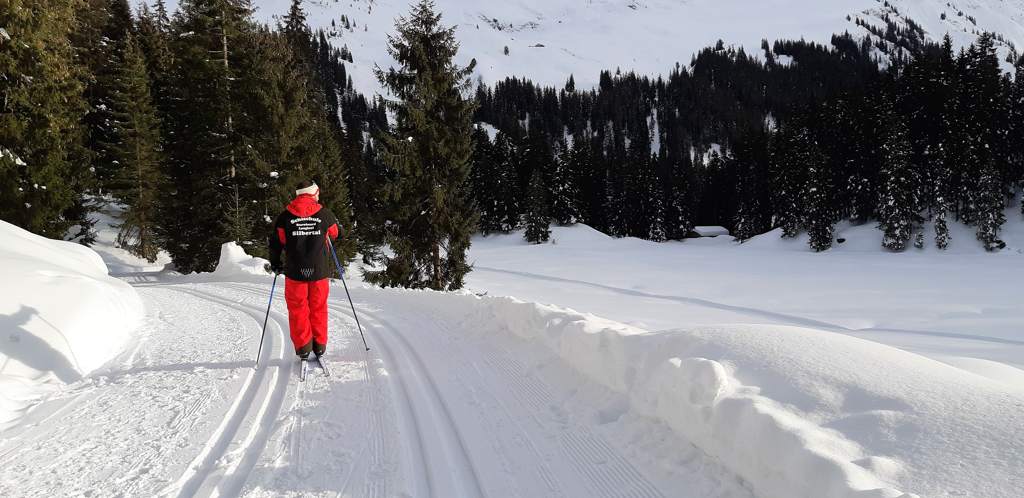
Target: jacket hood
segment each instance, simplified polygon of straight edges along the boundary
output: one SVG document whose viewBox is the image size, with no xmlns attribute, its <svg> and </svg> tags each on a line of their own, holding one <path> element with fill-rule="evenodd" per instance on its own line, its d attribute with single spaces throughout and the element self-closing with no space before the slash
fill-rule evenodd
<svg viewBox="0 0 1024 498">
<path fill-rule="evenodd" d="M 298 217 L 306 217 L 311 216 L 321 210 L 322 206 L 317 201 L 312 194 L 302 194 L 291 201 L 287 206 L 287 210 Z"/>
</svg>

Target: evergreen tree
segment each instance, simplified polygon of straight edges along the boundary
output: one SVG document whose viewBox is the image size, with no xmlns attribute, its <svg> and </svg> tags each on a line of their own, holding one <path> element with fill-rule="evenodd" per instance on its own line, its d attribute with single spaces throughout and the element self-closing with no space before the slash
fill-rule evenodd
<svg viewBox="0 0 1024 498">
<path fill-rule="evenodd" d="M 83 217 L 71 217 L 69 211 L 80 203 L 82 191 L 90 185 L 92 177 L 83 153 L 79 123 L 88 108 L 82 97 L 82 83 L 69 41 L 79 3 L 73 0 L 36 0 L 28 2 L 15 1 L 0 10 L 0 25 L 6 30 L 0 41 L 0 92 L 0 218 L 37 234 L 55 238 L 62 238 L 72 225 L 85 223 Z"/>
<path fill-rule="evenodd" d="M 820 167 L 824 160 L 809 130 L 804 125 L 794 130 L 792 127 L 783 127 L 773 141 L 771 159 L 773 202 L 775 214 L 773 225 L 782 228 L 782 237 L 795 237 L 806 222 L 807 200 L 804 196 L 809 182 L 808 175 L 815 167 Z"/>
<path fill-rule="evenodd" d="M 940 209 L 936 214 L 934 221 L 935 241 L 937 249 L 944 250 L 948 247 L 950 236 L 946 220 L 946 213 L 944 209 Z"/>
<path fill-rule="evenodd" d="M 693 230 L 694 224 L 693 218 L 694 206 L 699 191 L 697 187 L 697 180 L 689 154 L 684 152 L 677 160 L 671 162 L 671 175 L 670 188 L 667 194 L 666 213 L 666 238 L 676 240 L 683 239 Z"/>
<path fill-rule="evenodd" d="M 156 198 L 161 186 L 160 178 L 161 142 L 159 121 L 150 94 L 150 84 L 143 55 L 133 37 L 128 35 L 123 48 L 123 62 L 119 69 L 111 95 L 113 124 L 112 129 L 113 142 L 107 145 L 110 155 L 119 166 L 117 178 L 111 182 L 115 195 L 127 207 L 122 214 L 117 239 L 118 245 L 132 253 L 151 262 L 155 261 L 159 250 L 154 231 L 156 220 Z"/>
<path fill-rule="evenodd" d="M 652 196 L 650 202 L 652 217 L 650 225 L 650 230 L 645 238 L 652 241 L 661 242 L 667 240 L 666 219 L 666 212 L 664 204 L 664 194 L 657 183 L 653 183 L 651 191 Z"/>
<path fill-rule="evenodd" d="M 827 164 L 822 163 L 812 167 L 808 174 L 809 180 L 804 197 L 807 207 L 807 211 L 805 217 L 810 247 L 817 252 L 829 249 L 832 245 L 836 216 L 833 204 L 835 195 L 832 180 L 832 173 L 828 168 Z"/>
<path fill-rule="evenodd" d="M 766 136 L 756 132 L 752 137 L 738 144 L 734 152 L 734 158 L 738 175 L 736 190 L 738 204 L 733 235 L 741 241 L 770 230 L 770 198 L 769 185 L 770 179 L 768 174 Z"/>
<path fill-rule="evenodd" d="M 977 237 L 987 251 L 993 251 L 1005 248 L 1005 243 L 997 236 L 1005 220 L 1004 210 L 1005 206 L 1005 196 L 999 170 L 991 161 L 983 170 L 979 183 L 980 190 L 974 216 L 977 223 Z"/>
<path fill-rule="evenodd" d="M 494 148 L 486 131 L 481 127 L 475 127 L 473 133 L 473 152 L 471 158 L 471 179 L 474 202 L 479 212 L 479 229 L 485 234 L 493 233 L 501 231 L 501 221 L 497 214 L 498 198 L 501 194 L 498 185 L 498 165 L 496 160 Z"/>
<path fill-rule="evenodd" d="M 169 182 L 161 197 L 159 235 L 163 246 L 171 255 L 179 272 L 210 271 L 215 267 L 221 244 L 234 240 L 250 247 L 261 246 L 266 234 L 252 241 L 252 220 L 257 208 L 244 194 L 244 182 L 254 175 L 243 170 L 251 166 L 244 162 L 249 156 L 244 138 L 239 132 L 240 106 L 251 98 L 243 93 L 246 78 L 253 74 L 252 67 L 241 67 L 242 61 L 252 61 L 253 57 L 245 52 L 244 41 L 255 29 L 250 19 L 251 9 L 248 0 L 184 0 L 173 25 L 172 50 L 175 55 L 171 86 L 173 93 L 165 117 L 172 132 L 167 135 L 168 158 L 166 172 Z M 184 236 L 201 232 L 202 237 Z"/>
<path fill-rule="evenodd" d="M 543 176 L 539 170 L 535 170 L 531 177 L 529 186 L 524 224 L 526 228 L 524 235 L 525 240 L 533 244 L 548 242 L 550 234 L 550 222 L 547 189 L 544 184 Z"/>
<path fill-rule="evenodd" d="M 292 0 L 288 13 L 283 19 L 283 24 L 281 28 L 296 55 L 303 64 L 309 64 L 313 55 L 311 39 L 312 35 L 306 20 L 307 18 L 302 6 L 302 0 Z"/>
<path fill-rule="evenodd" d="M 345 233 L 336 246 L 340 258 L 347 261 L 355 255 L 356 243 L 352 235 L 352 208 L 348 192 L 348 160 L 343 160 L 338 138 L 326 115 L 320 85 L 314 83 L 309 65 L 303 63 L 286 35 L 261 30 L 248 38 L 254 45 L 243 50 L 252 60 L 243 62 L 243 66 L 251 68 L 250 77 L 242 82 L 239 89 L 242 95 L 250 96 L 240 110 L 248 118 L 239 122 L 237 129 L 246 141 L 247 154 L 240 163 L 248 166 L 239 170 L 239 194 L 256 207 L 243 224 L 251 228 L 245 240 L 260 241 L 271 229 L 272 217 L 293 195 L 293 185 L 303 180 L 314 180 L 321 189 L 320 203 L 331 209 Z M 258 254 L 263 248 L 262 244 L 254 244 Z"/>
<path fill-rule="evenodd" d="M 1008 145 L 1008 161 L 1011 180 L 1024 187 L 1024 54 L 1015 61 L 1015 77 L 1008 93 L 1008 117 L 1007 122 L 1009 126 L 1007 139 Z M 1019 208 L 1024 215 L 1024 200 Z"/>
<path fill-rule="evenodd" d="M 520 200 L 522 191 L 518 182 L 518 173 L 523 162 L 523 153 L 509 135 L 499 131 L 495 137 L 494 150 L 496 167 L 494 181 L 494 199 L 496 203 L 492 213 L 492 219 L 496 230 L 502 232 L 509 232 L 518 228 L 520 223 L 520 216 L 523 209 Z"/>
<path fill-rule="evenodd" d="M 173 92 L 171 88 L 174 59 L 171 49 L 170 30 L 170 24 L 165 5 L 163 0 L 157 0 L 154 11 L 150 9 L 145 5 L 141 8 L 136 25 L 137 36 L 136 40 L 143 54 L 150 83 L 151 96 L 161 122 L 163 136 L 166 137 L 174 131 L 169 126 L 172 121 L 167 114 L 171 112 Z"/>
<path fill-rule="evenodd" d="M 564 140 L 560 139 L 555 142 L 555 152 L 550 165 L 551 169 L 547 174 L 545 180 L 551 205 L 551 217 L 558 225 L 567 225 L 577 222 L 580 216 L 580 210 L 577 203 L 579 198 L 578 187 L 580 180 L 570 168 L 572 168 L 572 156 L 571 149 Z"/>
<path fill-rule="evenodd" d="M 475 105 L 463 95 L 470 90 L 469 77 L 476 61 L 463 68 L 453 63 L 458 47 L 453 28 L 440 25 L 441 17 L 430 0 L 423 0 L 413 7 L 410 17 L 400 17 L 396 22 L 397 35 L 388 37 L 389 52 L 400 66 L 377 71 L 378 80 L 397 98 L 387 103 L 396 120 L 391 132 L 379 134 L 380 157 L 390 176 L 385 192 L 389 210 L 386 240 L 394 254 L 377 256 L 376 261 L 383 269 L 365 272 L 367 280 L 380 285 L 451 290 L 462 288 L 464 275 L 472 269 L 465 259 L 472 233 L 476 228 L 477 218 L 466 188 L 470 170 L 472 116 Z"/>
<path fill-rule="evenodd" d="M 123 64 L 124 43 L 134 24 L 127 0 L 85 0 L 85 9 L 80 12 L 78 26 L 73 38 L 78 62 L 83 68 L 84 93 L 89 105 L 89 110 L 82 122 L 85 126 L 86 146 L 91 152 L 91 161 L 101 190 L 106 190 L 114 180 L 122 166 L 115 161 L 115 154 L 108 148 L 114 139 L 113 92 L 115 87 L 119 69 Z"/>
<path fill-rule="evenodd" d="M 919 216 L 915 189 L 917 185 L 913 167 L 910 163 L 910 147 L 905 124 L 899 118 L 893 118 L 890 135 L 883 147 L 885 159 L 882 169 L 882 189 L 878 207 L 879 219 L 879 226 L 883 231 L 883 247 L 893 251 L 901 251 L 905 249 Z"/>
</svg>

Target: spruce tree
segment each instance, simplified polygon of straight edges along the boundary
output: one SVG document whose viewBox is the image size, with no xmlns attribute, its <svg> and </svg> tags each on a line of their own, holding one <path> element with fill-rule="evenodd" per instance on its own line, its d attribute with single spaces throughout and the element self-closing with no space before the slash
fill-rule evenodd
<svg viewBox="0 0 1024 498">
<path fill-rule="evenodd" d="M 1007 121 L 1009 125 L 1007 140 L 1008 144 L 1008 158 L 1011 180 L 1024 187 L 1024 54 L 1015 61 L 1015 76 L 1009 91 L 1008 105 L 1009 113 Z M 1024 215 L 1024 199 L 1020 205 L 1022 215 Z"/>
<path fill-rule="evenodd" d="M 1004 210 L 1005 206 L 1005 195 L 999 169 L 991 162 L 982 170 L 982 175 L 978 182 L 978 201 L 974 211 L 977 224 L 977 237 L 987 251 L 995 251 L 1005 247 L 1005 243 L 999 239 L 999 232 L 1005 220 Z"/>
<path fill-rule="evenodd" d="M 116 162 L 115 155 L 109 148 L 114 136 L 113 93 L 122 63 L 125 39 L 133 28 L 134 23 L 127 0 L 85 0 L 85 10 L 80 11 L 80 22 L 73 38 L 79 63 L 84 69 L 85 96 L 89 104 L 89 111 L 83 119 L 86 136 L 86 145 L 91 152 L 91 163 L 95 170 L 100 189 L 108 190 L 122 166 Z"/>
<path fill-rule="evenodd" d="M 833 187 L 832 173 L 825 162 L 821 162 L 811 168 L 808 173 L 809 179 L 804 196 L 807 208 L 805 216 L 807 230 L 809 237 L 808 243 L 814 251 L 819 252 L 831 248 L 833 241 L 833 237 L 836 214 L 833 205 L 835 193 Z"/>
<path fill-rule="evenodd" d="M 890 135 L 883 147 L 885 160 L 882 166 L 882 187 L 878 210 L 879 216 L 879 227 L 883 232 L 883 247 L 893 251 L 901 251 L 905 249 L 919 216 L 916 195 L 917 180 L 914 175 L 914 169 L 910 162 L 910 148 L 905 123 L 894 116 L 890 131 Z"/>
<path fill-rule="evenodd" d="M 495 138 L 494 149 L 496 170 L 494 179 L 495 199 L 496 203 L 492 215 L 496 230 L 506 233 L 519 228 L 521 214 L 524 208 L 521 201 L 523 191 L 520 187 L 518 181 L 518 172 L 523 162 L 522 152 L 510 135 L 499 131 Z"/>
<path fill-rule="evenodd" d="M 526 228 L 524 235 L 525 240 L 533 244 L 540 244 L 548 241 L 550 236 L 550 227 L 549 204 L 547 197 L 547 189 L 544 184 L 543 176 L 539 170 L 535 170 L 531 177 L 528 190 L 527 209 L 524 215 L 524 224 Z"/>
<path fill-rule="evenodd" d="M 252 61 L 253 57 L 245 52 L 245 40 L 255 29 L 250 19 L 251 9 L 248 0 L 184 0 L 172 26 L 174 61 L 171 106 L 165 114 L 171 132 L 167 136 L 167 166 L 168 188 L 161 192 L 159 234 L 163 246 L 171 255 L 180 272 L 212 271 L 217 263 L 220 247 L 224 242 L 235 241 L 254 246 L 265 239 L 265 235 L 256 240 L 250 239 L 252 218 L 258 207 L 244 197 L 244 181 L 254 176 L 246 171 L 251 165 L 245 139 L 238 130 L 245 127 L 238 107 L 252 98 L 244 93 L 245 79 L 254 72 L 251 67 L 242 67 L 243 61 Z M 202 237 L 189 236 L 201 232 Z"/>
<path fill-rule="evenodd" d="M 944 209 L 940 209 L 936 214 L 934 221 L 935 241 L 937 249 L 944 250 L 948 247 L 950 236 L 946 220 L 946 212 Z"/>
<path fill-rule="evenodd" d="M 770 164 L 771 171 L 774 212 L 773 226 L 782 227 L 782 237 L 795 237 L 805 224 L 806 202 L 804 195 L 808 181 L 808 173 L 818 165 L 822 164 L 824 160 L 809 130 L 803 126 L 794 125 L 783 127 L 773 140 Z"/>
<path fill-rule="evenodd" d="M 160 172 L 162 152 L 159 121 L 150 95 L 150 85 L 143 54 L 130 34 L 124 42 L 122 63 L 118 70 L 111 93 L 112 115 L 112 143 L 107 145 L 110 155 L 119 166 L 116 178 L 110 182 L 115 196 L 127 207 L 122 214 L 117 237 L 118 245 L 132 253 L 151 262 L 155 261 L 159 250 L 155 235 L 157 195 L 161 187 Z"/>
<path fill-rule="evenodd" d="M 470 79 L 475 61 L 462 68 L 453 62 L 459 47 L 454 35 L 454 27 L 444 27 L 432 1 L 422 0 L 413 7 L 409 17 L 400 17 L 396 22 L 397 35 L 388 36 L 388 50 L 399 66 L 377 70 L 377 78 L 396 98 L 386 103 L 396 120 L 392 129 L 379 135 L 380 157 L 389 177 L 384 193 L 389 211 L 385 239 L 393 254 L 378 256 L 375 261 L 381 268 L 365 272 L 367 280 L 378 285 L 453 290 L 462 288 L 465 275 L 471 268 L 465 257 L 478 221 L 466 187 L 470 171 L 472 116 L 476 104 L 465 96 L 470 90 Z"/>
<path fill-rule="evenodd" d="M 555 142 L 554 155 L 550 164 L 551 169 L 546 176 L 546 180 L 551 207 L 551 217 L 558 225 L 566 225 L 578 222 L 580 215 L 580 209 L 577 203 L 579 198 L 578 185 L 579 180 L 571 169 L 571 149 L 563 139 L 559 139 Z"/>
<path fill-rule="evenodd" d="M 0 96 L 0 218 L 35 233 L 54 238 L 62 238 L 70 226 L 83 220 L 69 217 L 69 212 L 81 199 L 80 194 L 91 183 L 92 175 L 84 157 L 79 122 L 88 109 L 82 97 L 82 85 L 72 46 L 69 41 L 79 3 L 72 0 L 11 1 L 0 12 L 0 25 L 6 31 L 0 42 Z"/>
<path fill-rule="evenodd" d="M 671 173 L 670 191 L 666 194 L 667 202 L 665 207 L 666 215 L 666 238 L 675 240 L 684 239 L 694 228 L 694 205 L 698 196 L 699 190 L 697 186 L 697 180 L 689 154 L 684 152 L 677 160 L 665 159 L 671 162 L 670 169 Z"/>
<path fill-rule="evenodd" d="M 479 216 L 478 228 L 485 234 L 499 231 L 498 224 L 494 215 L 495 207 L 497 203 L 496 198 L 498 194 L 494 179 L 497 169 L 494 163 L 495 158 L 494 148 L 486 131 L 481 127 L 475 127 L 473 133 L 473 152 L 471 158 L 471 180 L 474 203 L 478 210 Z"/>
<path fill-rule="evenodd" d="M 171 84 L 171 73 L 173 66 L 173 55 L 171 51 L 170 31 L 170 22 L 163 0 L 157 0 L 153 11 L 146 4 L 141 8 L 136 25 L 137 37 L 137 42 L 143 54 L 147 67 L 153 101 L 164 124 L 168 121 L 164 115 L 170 107 L 168 100 L 172 97 Z"/>
</svg>

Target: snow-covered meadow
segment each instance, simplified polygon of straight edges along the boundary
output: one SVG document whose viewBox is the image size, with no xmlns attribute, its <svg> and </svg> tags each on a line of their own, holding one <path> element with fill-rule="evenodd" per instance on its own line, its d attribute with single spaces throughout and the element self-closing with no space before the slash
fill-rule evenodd
<svg viewBox="0 0 1024 498">
<path fill-rule="evenodd" d="M 571 348 L 560 351 L 567 361 L 578 364 L 593 377 L 629 395 L 633 409 L 658 416 L 710 454 L 721 457 L 750 482 L 759 482 L 757 464 L 768 465 L 761 471 L 778 479 L 795 472 L 787 487 L 762 482 L 753 488 L 770 496 L 788 496 L 795 483 L 821 487 L 800 496 L 840 496 L 824 489 L 839 482 L 856 483 L 865 473 L 901 491 L 927 496 L 1013 496 L 1021 485 L 1020 465 L 1024 462 L 1024 369 L 1024 312 L 1014 285 L 1024 276 L 1024 227 L 1012 212 L 1003 235 L 1009 248 L 997 254 L 986 254 L 966 226 L 952 224 L 954 242 L 946 252 L 929 247 L 896 255 L 880 249 L 881 233 L 873 226 L 840 226 L 837 236 L 847 240 L 824 254 L 812 253 L 803 239 L 785 240 L 770 232 L 741 245 L 725 236 L 659 244 L 635 239 L 612 239 L 584 226 L 554 228 L 551 245 L 530 246 L 516 234 L 476 238 L 471 254 L 476 269 L 467 282 L 473 291 L 556 304 L 629 324 L 637 329 L 625 336 L 594 337 L 590 355 Z M 672 372 L 676 380 L 642 380 L 660 369 Z M 672 393 L 668 401 L 657 399 L 661 387 Z M 750 419 L 738 414 L 749 403 Z"/>
</svg>

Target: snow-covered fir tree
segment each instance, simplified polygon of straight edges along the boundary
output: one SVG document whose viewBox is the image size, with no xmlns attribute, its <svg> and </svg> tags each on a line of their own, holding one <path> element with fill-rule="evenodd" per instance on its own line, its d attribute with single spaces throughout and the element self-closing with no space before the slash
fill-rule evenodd
<svg viewBox="0 0 1024 498">
<path fill-rule="evenodd" d="M 916 194 L 917 181 L 914 168 L 910 161 L 910 149 L 905 122 L 894 117 L 890 124 L 890 135 L 883 146 L 884 158 L 881 175 L 881 191 L 879 203 L 879 227 L 883 232 L 883 247 L 893 251 L 901 251 L 906 248 L 919 217 L 918 213 L 919 209 Z"/>
<path fill-rule="evenodd" d="M 977 225 L 977 237 L 987 251 L 994 251 L 1004 248 L 1005 244 L 998 236 L 1005 219 L 1004 211 L 1006 197 L 997 167 L 991 163 L 983 169 L 981 177 L 978 182 L 980 191 L 975 209 L 975 218 Z"/>
<path fill-rule="evenodd" d="M 819 252 L 831 248 L 833 241 L 834 227 L 836 219 L 835 210 L 833 206 L 834 194 L 832 174 L 826 163 L 822 161 L 816 165 L 812 166 L 808 173 L 809 178 L 804 195 L 806 206 L 806 212 L 804 216 L 806 227 L 809 237 L 808 243 L 814 251 Z"/>
<path fill-rule="evenodd" d="M 549 203 L 547 196 L 547 188 L 544 184 L 543 176 L 539 170 L 535 170 L 531 175 L 526 202 L 527 206 L 523 222 L 525 229 L 524 237 L 526 241 L 535 244 L 547 242 L 550 236 L 550 226 Z"/>
</svg>

